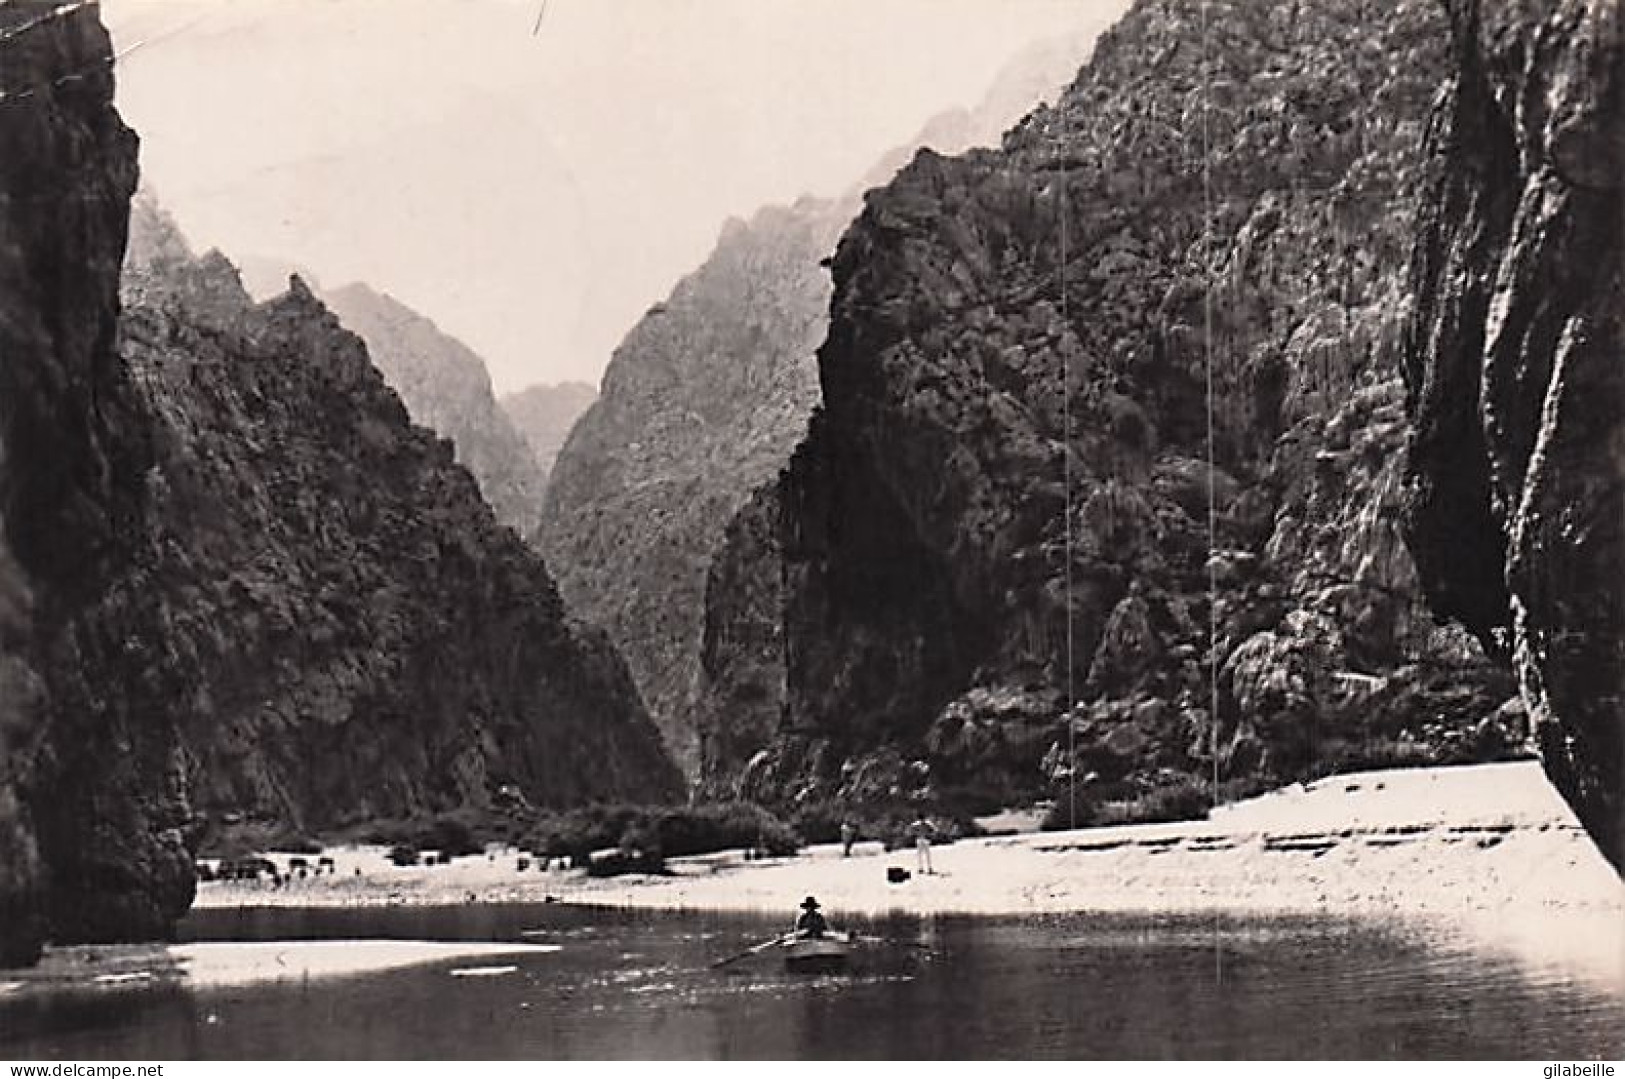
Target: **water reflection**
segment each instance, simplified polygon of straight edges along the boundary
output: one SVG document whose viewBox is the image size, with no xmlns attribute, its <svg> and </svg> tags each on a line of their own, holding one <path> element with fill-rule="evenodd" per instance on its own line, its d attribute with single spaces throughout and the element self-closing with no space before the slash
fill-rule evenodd
<svg viewBox="0 0 1625 1079">
<path fill-rule="evenodd" d="M 0 1002 L 0 1054 L 25 1058 L 546 1058 L 1511 1057 L 1576 1058 L 1621 1053 L 1625 1003 L 1619 995 L 1502 957 L 1429 941 L 1419 928 L 1306 918 L 1251 921 L 1177 918 L 1056 917 L 1007 921 L 898 919 L 859 926 L 894 943 L 865 948 L 851 976 L 793 977 L 764 955 L 718 971 L 709 964 L 783 928 L 751 917 L 593 911 L 559 905 L 425 909 L 198 912 L 185 925 L 193 939 L 326 939 L 360 937 L 516 941 L 562 945 L 558 952 L 492 960 L 517 969 L 498 977 L 452 977 L 453 961 L 343 978 L 207 991 L 168 986 L 68 993 Z"/>
</svg>

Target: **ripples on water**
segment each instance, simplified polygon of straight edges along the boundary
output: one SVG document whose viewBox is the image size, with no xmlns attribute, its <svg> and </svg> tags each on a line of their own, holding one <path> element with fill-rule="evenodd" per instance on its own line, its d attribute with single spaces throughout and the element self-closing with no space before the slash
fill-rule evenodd
<svg viewBox="0 0 1625 1079">
<path fill-rule="evenodd" d="M 208 911 L 193 914 L 185 929 L 195 939 L 386 938 L 519 941 L 562 945 L 557 953 L 485 960 L 518 968 L 497 977 L 452 977 L 466 962 L 443 962 L 368 975 L 209 991 L 160 984 L 0 1000 L 0 1056 L 23 1058 L 535 1058 L 702 1057 L 784 1058 L 1201 1057 L 1475 1057 L 1578 1058 L 1621 1054 L 1625 999 L 1556 970 L 1431 941 L 1419 930 L 1332 919 L 1233 920 L 1072 916 L 1009 920 L 896 920 L 856 926 L 897 943 L 866 947 L 850 976 L 787 975 L 766 955 L 714 971 L 709 965 L 783 929 L 749 917 L 592 911 L 558 905 L 442 909 Z"/>
</svg>

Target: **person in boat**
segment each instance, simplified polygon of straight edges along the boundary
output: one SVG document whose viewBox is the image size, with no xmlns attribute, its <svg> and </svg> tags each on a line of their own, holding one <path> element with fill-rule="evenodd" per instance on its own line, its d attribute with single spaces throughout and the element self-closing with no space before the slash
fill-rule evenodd
<svg viewBox="0 0 1625 1079">
<path fill-rule="evenodd" d="M 819 909 L 820 905 L 815 897 L 807 896 L 800 906 L 802 912 L 797 918 L 795 924 L 795 935 L 803 939 L 823 938 L 829 935 L 829 924 Z"/>
</svg>

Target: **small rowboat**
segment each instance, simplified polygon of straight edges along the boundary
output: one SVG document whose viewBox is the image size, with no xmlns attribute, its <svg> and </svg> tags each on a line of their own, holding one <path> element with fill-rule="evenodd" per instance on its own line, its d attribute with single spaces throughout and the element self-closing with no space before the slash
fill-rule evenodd
<svg viewBox="0 0 1625 1079">
<path fill-rule="evenodd" d="M 827 973 L 844 971 L 847 967 L 851 951 L 851 938 L 845 934 L 832 934 L 821 937 L 798 937 L 783 944 L 785 970 L 792 973 Z"/>
</svg>

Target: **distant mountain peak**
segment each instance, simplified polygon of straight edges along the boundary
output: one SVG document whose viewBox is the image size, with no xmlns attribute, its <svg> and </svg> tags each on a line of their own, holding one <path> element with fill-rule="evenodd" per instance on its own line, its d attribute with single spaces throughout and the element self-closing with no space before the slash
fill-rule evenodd
<svg viewBox="0 0 1625 1079">
<path fill-rule="evenodd" d="M 526 537 L 534 530 L 541 511 L 545 479 L 530 450 L 494 397 L 491 379 L 483 360 L 461 341 L 440 330 L 433 320 L 387 293 L 362 282 L 352 282 L 322 295 L 344 326 L 366 340 L 373 361 L 405 403 L 414 420 L 453 441 L 459 461 L 468 467 L 500 519 Z"/>
<path fill-rule="evenodd" d="M 549 477 L 554 464 L 576 421 L 598 397 L 597 387 L 577 380 L 554 384 L 537 384 L 502 397 L 498 403 L 529 447 L 545 481 Z"/>
<path fill-rule="evenodd" d="M 237 254 L 232 257 L 244 286 L 257 301 L 264 301 L 280 294 L 287 289 L 290 277 L 298 275 L 312 291 L 322 295 L 323 290 L 318 276 L 307 268 L 291 260 L 279 257 L 249 254 Z"/>
<path fill-rule="evenodd" d="M 298 273 L 291 273 L 288 278 L 288 284 L 286 295 L 290 300 L 301 303 L 316 304 L 320 302 L 315 292 L 306 283 L 302 275 Z M 211 253 L 218 255 L 218 251 Z"/>
</svg>

